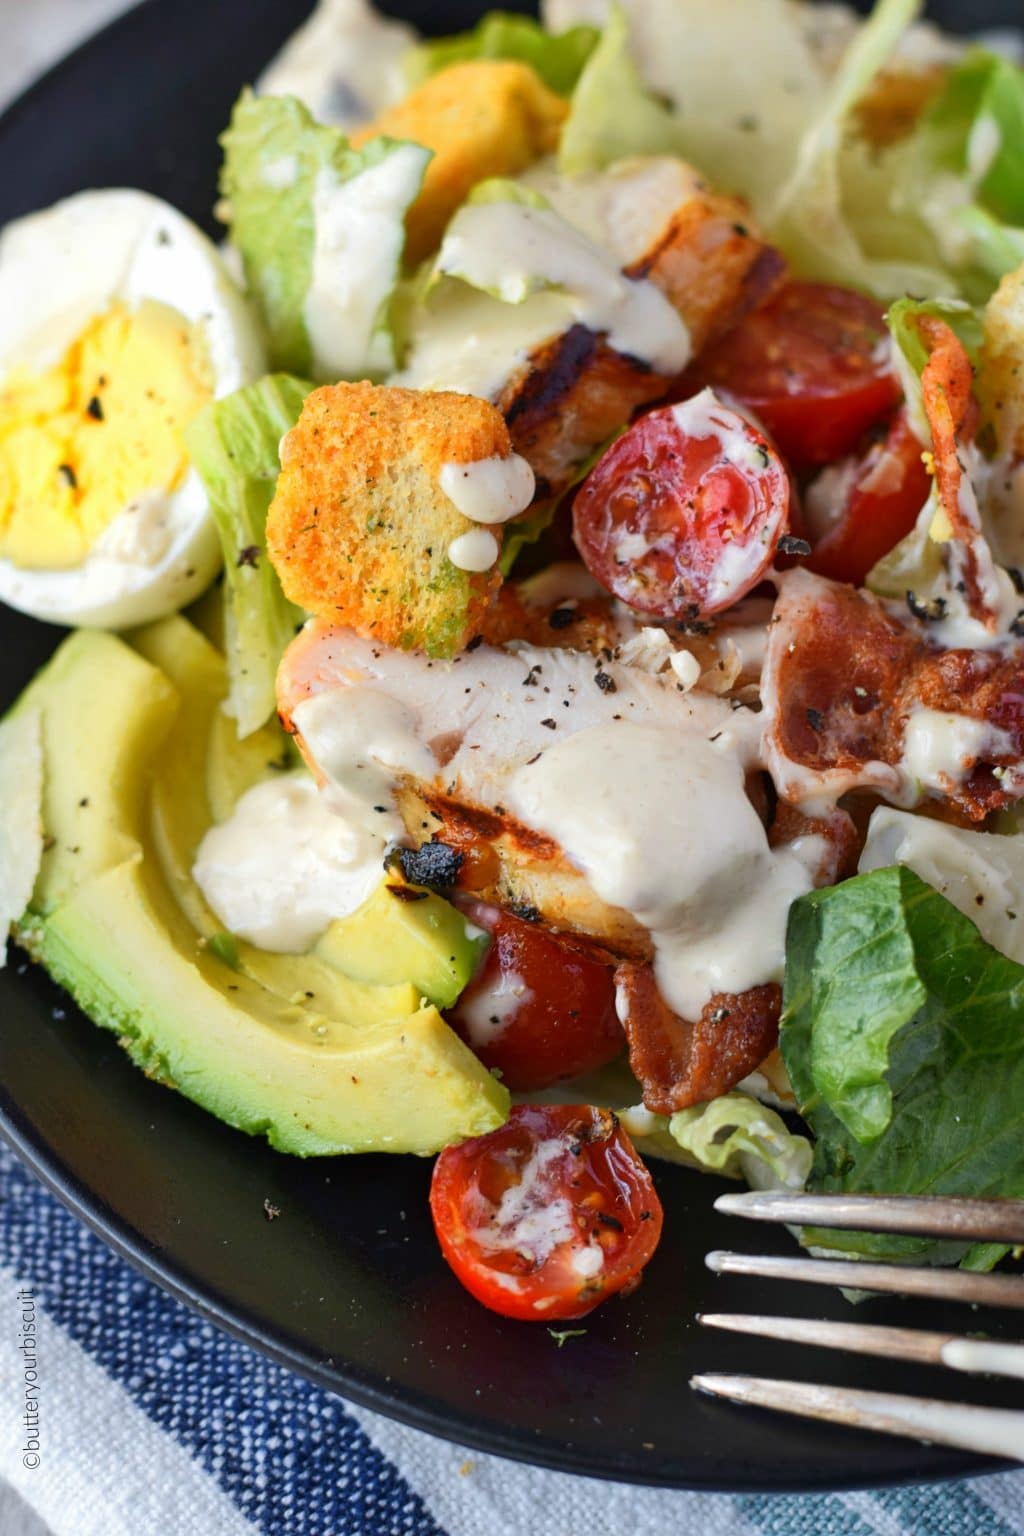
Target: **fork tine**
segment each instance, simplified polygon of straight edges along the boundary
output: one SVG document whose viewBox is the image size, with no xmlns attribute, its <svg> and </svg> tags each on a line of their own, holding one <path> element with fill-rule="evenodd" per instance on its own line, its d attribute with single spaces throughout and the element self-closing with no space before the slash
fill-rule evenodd
<svg viewBox="0 0 1024 1536">
<path fill-rule="evenodd" d="M 690 1385 L 699 1391 L 734 1401 L 830 1422 L 927 1441 L 1017 1460 L 1024 1461 L 1024 1412 L 978 1407 L 922 1398 L 739 1375 L 707 1373 L 691 1377 Z"/>
<path fill-rule="evenodd" d="M 950 1367 L 956 1370 L 1001 1375 L 1024 1379 L 1024 1343 L 962 1338 L 953 1334 L 905 1328 L 764 1315 L 706 1313 L 697 1315 L 697 1321 L 705 1326 L 801 1344 Z"/>
<path fill-rule="evenodd" d="M 947 1198 L 939 1196 L 830 1195 L 781 1191 L 756 1191 L 721 1195 L 714 1203 L 717 1211 L 756 1220 L 943 1237 L 973 1241 L 1024 1243 L 1024 1200 Z"/>
<path fill-rule="evenodd" d="M 782 1279 L 844 1287 L 856 1290 L 885 1292 L 1024 1309 L 1024 1278 L 1007 1274 L 988 1274 L 868 1262 L 760 1255 L 713 1251 L 706 1255 L 706 1266 L 714 1272 Z"/>
</svg>

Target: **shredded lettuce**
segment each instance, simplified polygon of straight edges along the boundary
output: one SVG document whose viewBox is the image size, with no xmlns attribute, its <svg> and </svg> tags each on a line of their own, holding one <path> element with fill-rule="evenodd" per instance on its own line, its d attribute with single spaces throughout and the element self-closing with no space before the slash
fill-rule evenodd
<svg viewBox="0 0 1024 1536">
<path fill-rule="evenodd" d="M 790 1132 L 779 1114 L 742 1092 L 733 1091 L 709 1102 L 693 1106 L 664 1118 L 640 1106 L 619 1110 L 619 1118 L 641 1151 L 724 1177 L 743 1179 L 753 1188 L 802 1189 L 812 1166 L 813 1152 L 808 1138 Z"/>
<path fill-rule="evenodd" d="M 780 1048 L 803 1114 L 817 1138 L 809 1188 L 834 1192 L 869 1192 L 1024 1197 L 1024 968 L 985 943 L 974 924 L 907 867 L 878 869 L 800 898 L 790 910 Z M 806 1231 L 805 1242 L 864 1255 L 923 1256 L 946 1262 L 965 1257 L 962 1245 L 935 1245 L 924 1239 Z M 971 1265 L 995 1263 L 999 1249 L 967 1253 Z"/>
<path fill-rule="evenodd" d="M 265 550 L 265 523 L 279 471 L 279 444 L 284 434 L 295 424 L 311 384 L 287 375 L 271 375 L 206 407 L 186 429 L 186 446 L 206 488 L 223 551 L 225 570 L 225 636 L 230 682 L 227 710 L 236 719 L 239 738 L 252 734 L 275 712 L 275 669 L 303 614 L 285 598 Z"/>
<path fill-rule="evenodd" d="M 323 381 L 384 377 L 397 364 L 391 312 L 405 244 L 405 212 L 419 193 L 430 152 L 418 145 L 379 138 L 354 151 L 342 131 L 318 124 L 295 97 L 257 98 L 248 90 L 240 98 L 221 141 L 225 154 L 220 183 L 232 241 L 241 254 L 250 293 L 263 316 L 272 366 Z"/>
<path fill-rule="evenodd" d="M 473 59 L 502 59 L 519 60 L 531 66 L 550 89 L 561 95 L 568 95 L 573 89 L 588 58 L 598 43 L 599 29 L 589 25 L 577 25 L 555 36 L 530 17 L 496 11 L 486 14 L 472 30 L 449 37 L 425 41 L 409 50 L 404 61 L 406 78 L 410 87 L 454 64 Z"/>
<path fill-rule="evenodd" d="M 623 7 L 615 5 L 596 49 L 588 59 L 572 97 L 570 112 L 564 125 L 559 145 L 558 162 L 560 173 L 570 176 L 601 169 L 617 160 L 630 156 L 680 152 L 681 128 L 673 114 L 648 91 L 629 49 L 629 28 Z"/>
<path fill-rule="evenodd" d="M 904 258 L 883 259 L 867 256 L 843 206 L 841 159 L 844 130 L 850 112 L 891 56 L 901 36 L 920 10 L 920 0 L 879 0 L 868 20 L 861 26 L 828 87 L 822 106 L 807 128 L 798 147 L 795 166 L 767 215 L 769 232 L 802 274 L 863 288 L 883 298 L 906 292 L 936 293 L 948 286 L 943 272 Z"/>
</svg>

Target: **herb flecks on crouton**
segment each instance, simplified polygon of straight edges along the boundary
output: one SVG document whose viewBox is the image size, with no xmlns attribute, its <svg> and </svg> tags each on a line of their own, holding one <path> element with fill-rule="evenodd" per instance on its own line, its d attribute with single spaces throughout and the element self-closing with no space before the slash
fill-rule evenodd
<svg viewBox="0 0 1024 1536">
<path fill-rule="evenodd" d="M 435 249 L 449 220 L 475 184 L 490 177 L 514 175 L 557 147 L 561 126 L 568 112 L 567 103 L 548 89 L 530 66 L 517 61 L 480 60 L 459 63 L 432 77 L 350 139 L 354 148 L 377 136 L 410 140 L 433 150 L 421 192 L 407 214 L 406 260 L 414 263 Z"/>
<path fill-rule="evenodd" d="M 392 646 L 448 657 L 462 648 L 477 632 L 502 580 L 497 566 L 478 574 L 453 566 L 448 554 L 452 541 L 478 526 L 462 515 L 440 488 L 442 466 L 508 456 L 513 448 L 501 413 L 485 400 L 458 394 L 343 383 L 318 389 L 307 397 L 299 421 L 282 441 L 280 477 L 267 520 L 267 548 L 288 599 L 309 611 Z M 502 528 L 490 529 L 500 546 Z"/>
</svg>

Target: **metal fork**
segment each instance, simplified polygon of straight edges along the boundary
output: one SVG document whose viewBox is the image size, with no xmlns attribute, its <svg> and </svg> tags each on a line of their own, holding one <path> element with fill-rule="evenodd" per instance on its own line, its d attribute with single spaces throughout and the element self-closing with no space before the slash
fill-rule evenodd
<svg viewBox="0 0 1024 1536">
<path fill-rule="evenodd" d="M 933 1399 L 734 1374 L 705 1373 L 691 1377 L 692 1387 L 719 1397 L 802 1416 L 976 1451 L 1024 1462 L 1024 1388 L 1021 1411 L 991 1408 Z M 1024 1200 L 990 1200 L 905 1196 L 834 1196 L 780 1192 L 724 1194 L 715 1201 L 716 1210 L 760 1221 L 1024 1245 Z M 785 1341 L 946 1367 L 960 1371 L 1024 1379 L 1024 1342 L 1006 1342 L 907 1328 L 761 1315 L 702 1313 L 697 1320 L 705 1326 Z M 714 1273 L 754 1276 L 1024 1309 L 1024 1277 L 851 1260 L 772 1256 L 713 1251 L 705 1259 Z"/>
</svg>

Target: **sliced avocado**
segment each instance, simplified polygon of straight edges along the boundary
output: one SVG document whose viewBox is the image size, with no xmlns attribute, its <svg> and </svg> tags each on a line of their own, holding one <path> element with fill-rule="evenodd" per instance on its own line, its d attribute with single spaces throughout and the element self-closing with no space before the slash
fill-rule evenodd
<svg viewBox="0 0 1024 1536">
<path fill-rule="evenodd" d="M 355 980 L 376 985 L 389 985 L 401 979 L 411 979 L 422 995 L 439 1008 L 452 1006 L 474 973 L 489 943 L 487 935 L 473 929 L 453 906 L 434 894 L 389 880 L 383 881 L 357 911 L 331 923 L 314 948 L 317 954 Z"/>
<path fill-rule="evenodd" d="M 508 1112 L 508 1095 L 431 1007 L 419 1007 L 420 991 L 407 977 L 379 987 L 350 979 L 318 956 L 270 955 L 240 941 L 210 943 L 221 931 L 189 874 L 194 847 L 209 822 L 205 746 L 226 686 L 223 659 L 184 619 L 174 618 L 135 633 L 133 642 L 145 656 L 108 634 L 72 635 L 26 695 L 43 714 L 47 831 L 59 830 L 18 938 L 99 1024 L 115 1031 L 138 1064 L 235 1126 L 264 1135 L 279 1149 L 301 1154 L 378 1150 L 426 1152 L 497 1127 Z M 154 663 L 173 669 L 173 684 Z"/>
<path fill-rule="evenodd" d="M 43 818 L 46 840 L 41 870 L 33 894 L 32 909 L 42 914 L 51 911 L 91 877 L 140 854 L 139 845 L 149 767 L 161 751 L 178 711 L 178 694 L 159 670 L 107 632 L 83 630 L 71 635 L 23 693 L 14 709 L 39 709 L 43 724 L 44 789 Z"/>
<path fill-rule="evenodd" d="M 279 1150 L 305 1156 L 376 1150 L 429 1154 L 451 1141 L 484 1133 L 500 1125 L 507 1112 L 507 1094 L 446 1025 L 437 1010 L 429 1006 L 398 1020 L 373 1025 L 344 1023 L 290 1004 L 249 977 L 234 973 L 201 948 L 172 897 L 146 862 L 129 861 L 94 878 L 26 936 L 29 949 L 96 1023 L 115 1031 L 137 1065 L 237 1128 L 265 1136 Z"/>
</svg>

